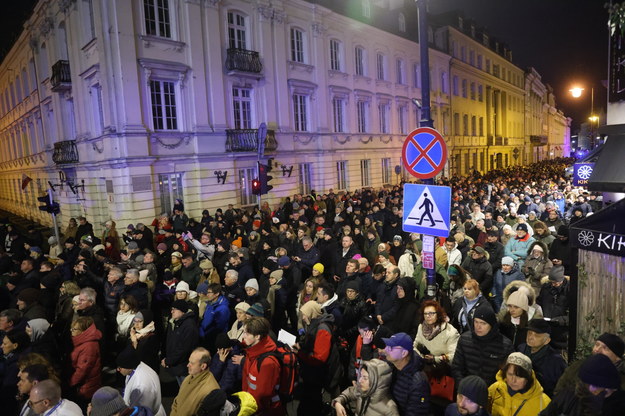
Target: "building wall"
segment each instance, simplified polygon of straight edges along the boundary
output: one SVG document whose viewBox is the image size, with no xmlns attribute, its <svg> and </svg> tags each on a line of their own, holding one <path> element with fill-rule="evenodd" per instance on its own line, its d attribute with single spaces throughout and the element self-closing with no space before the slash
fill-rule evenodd
<svg viewBox="0 0 625 416">
<path fill-rule="evenodd" d="M 169 24 L 149 26 L 144 0 L 95 1 L 91 0 L 40 1 L 13 48 L 0 66 L 0 208 L 49 225 L 49 215 L 38 210 L 36 198 L 49 181 L 59 185 L 59 171 L 74 184 L 85 184 L 74 195 L 67 183 L 55 189 L 55 197 L 62 204 L 61 222 L 85 212 L 97 229 L 109 217 L 121 224 L 150 221 L 180 195 L 190 216 L 199 217 L 202 210 L 257 202 L 249 191 L 258 158 L 256 151 L 229 151 L 228 131 L 244 118 L 253 130 L 263 121 L 274 132 L 278 148 L 266 151 L 262 161 L 273 160 L 273 191 L 262 199 L 277 204 L 281 196 L 300 192 L 338 190 L 398 183 L 395 172 L 405 135 L 418 126 L 420 114 L 412 99 L 421 97 L 419 46 L 411 37 L 414 8 L 374 3 L 373 12 L 384 17 L 393 29 L 374 27 L 371 21 L 301 0 L 280 1 L 271 3 L 246 0 L 169 0 Z M 526 80 L 524 72 L 499 54 L 458 29 L 446 27 L 432 32 L 430 53 L 431 107 L 435 126 L 448 140 L 451 158 L 444 173 L 448 175 L 532 161 L 532 153 L 513 158 L 513 151 L 527 143 L 527 109 L 539 111 L 525 102 Z M 263 71 L 227 70 L 230 29 L 242 29 L 243 49 L 258 52 Z M 174 96 L 176 126 L 158 128 L 153 107 L 167 111 L 166 99 Z M 235 93 L 249 94 L 240 106 L 249 105 L 249 113 L 237 119 L 234 110 Z M 469 117 L 469 134 L 455 134 L 454 113 Z M 71 79 L 61 83 L 53 65 L 67 60 Z M 453 94 L 453 77 L 468 81 L 467 97 Z M 293 53 L 293 30 L 301 32 L 301 57 Z M 547 123 L 550 135 L 564 134 L 561 120 Z M 293 96 L 300 96 L 306 108 L 296 121 Z M 483 86 L 483 101 L 471 97 L 471 84 Z M 471 118 L 483 119 L 483 133 L 471 131 Z M 57 160 L 74 147 L 78 156 L 64 164 Z M 23 173 L 35 180 L 22 192 L 19 186 Z M 338 129 L 333 104 L 340 101 L 342 120 Z M 229 12 L 241 17 L 239 28 L 228 24 Z M 364 51 L 361 74 L 356 60 L 356 47 Z M 499 77 L 485 67 L 487 59 L 501 70 Z M 363 103 L 366 117 L 364 124 L 358 117 L 359 103 Z M 217 180 L 218 173 L 228 172 L 224 185 Z M 358 6 L 349 13 L 365 13 Z M 334 56 L 332 45 L 339 45 Z M 481 68 L 477 56 L 483 56 Z"/>
</svg>

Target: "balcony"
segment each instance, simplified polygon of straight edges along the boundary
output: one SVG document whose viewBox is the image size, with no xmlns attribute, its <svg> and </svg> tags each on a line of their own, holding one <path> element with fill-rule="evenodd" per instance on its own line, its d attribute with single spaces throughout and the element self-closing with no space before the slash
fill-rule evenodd
<svg viewBox="0 0 625 416">
<path fill-rule="evenodd" d="M 227 51 L 226 66 L 227 71 L 232 72 L 245 72 L 258 74 L 262 72 L 263 67 L 258 52 L 243 49 L 233 48 L 229 48 Z"/>
<path fill-rule="evenodd" d="M 52 158 L 55 164 L 60 164 L 79 163 L 79 156 L 78 151 L 75 140 L 68 140 L 64 141 L 58 142 L 54 144 L 54 150 Z"/>
<path fill-rule="evenodd" d="M 50 78 L 51 88 L 52 91 L 57 92 L 63 91 L 71 89 L 71 77 L 70 70 L 69 61 L 65 60 L 58 60 L 52 67 L 52 74 Z"/>
<path fill-rule="evenodd" d="M 226 143 L 226 152 L 258 152 L 257 129 L 230 129 L 225 131 L 227 136 Z M 267 135 L 265 141 L 265 151 L 275 151 L 277 148 L 277 143 L 274 130 L 267 130 Z"/>
<path fill-rule="evenodd" d="M 534 146 L 543 146 L 547 144 L 548 142 L 548 137 L 545 135 L 531 135 L 530 138 L 530 143 Z"/>
</svg>

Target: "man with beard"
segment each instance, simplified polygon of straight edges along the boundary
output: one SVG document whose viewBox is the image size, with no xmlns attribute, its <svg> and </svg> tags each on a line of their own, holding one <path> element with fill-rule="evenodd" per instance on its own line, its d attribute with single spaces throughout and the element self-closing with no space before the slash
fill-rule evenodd
<svg viewBox="0 0 625 416">
<path fill-rule="evenodd" d="M 459 386 L 456 398 L 456 403 L 452 403 L 448 405 L 445 412 L 445 416 L 489 416 L 489 413 L 485 409 L 488 403 L 488 388 L 484 380 L 477 376 L 468 376 L 461 381 Z"/>
</svg>

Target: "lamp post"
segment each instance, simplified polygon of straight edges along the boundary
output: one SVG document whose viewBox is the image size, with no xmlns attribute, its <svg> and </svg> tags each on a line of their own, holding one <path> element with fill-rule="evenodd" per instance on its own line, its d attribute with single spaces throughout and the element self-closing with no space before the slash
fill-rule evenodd
<svg viewBox="0 0 625 416">
<path fill-rule="evenodd" d="M 595 124 L 598 128 L 599 117 L 594 114 L 594 87 L 591 87 L 591 107 L 590 116 L 587 118 L 590 122 L 590 150 L 593 150 L 595 147 L 595 143 L 596 135 Z M 571 94 L 574 98 L 579 98 L 583 95 L 584 88 L 578 87 L 574 87 L 569 90 Z"/>
</svg>

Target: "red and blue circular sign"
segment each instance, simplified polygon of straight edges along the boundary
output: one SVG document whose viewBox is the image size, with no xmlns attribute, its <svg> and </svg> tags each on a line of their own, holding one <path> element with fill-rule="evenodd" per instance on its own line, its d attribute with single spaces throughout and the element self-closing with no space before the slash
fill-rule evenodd
<svg viewBox="0 0 625 416">
<path fill-rule="evenodd" d="M 406 138 L 402 150 L 402 163 L 408 172 L 413 176 L 419 179 L 427 179 L 432 178 L 442 171 L 447 161 L 447 148 L 443 136 L 436 130 L 429 127 L 420 127 L 411 132 Z"/>
</svg>

